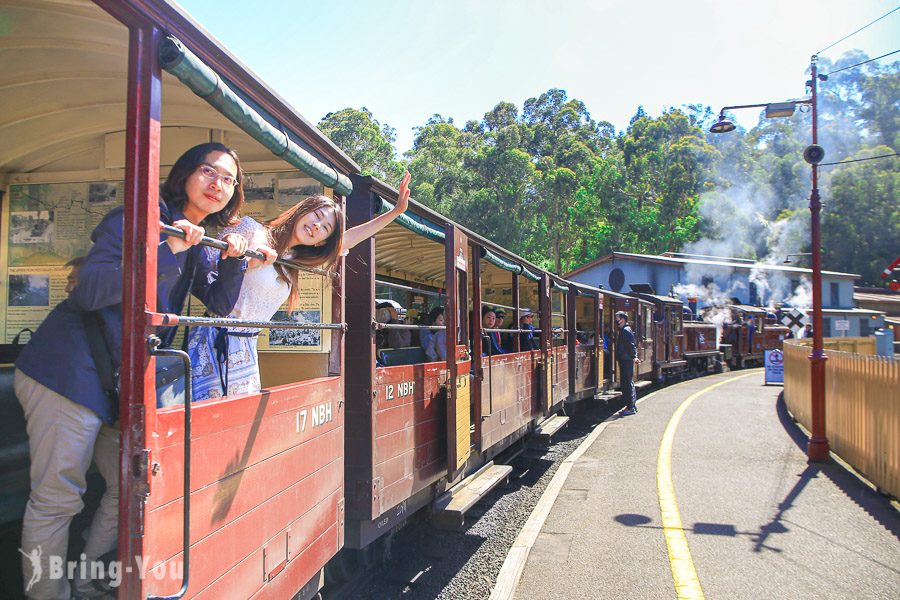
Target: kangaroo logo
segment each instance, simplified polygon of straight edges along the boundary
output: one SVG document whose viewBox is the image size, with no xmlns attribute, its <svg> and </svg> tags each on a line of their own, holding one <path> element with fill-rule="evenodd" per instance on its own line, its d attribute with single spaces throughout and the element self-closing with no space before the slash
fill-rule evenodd
<svg viewBox="0 0 900 600">
<path fill-rule="evenodd" d="M 42 578 L 42 568 L 40 560 L 42 550 L 40 546 L 36 548 L 29 553 L 27 553 L 20 548 L 18 549 L 20 553 L 31 561 L 32 571 L 32 575 L 25 589 L 26 592 L 30 591 L 34 584 Z"/>
</svg>

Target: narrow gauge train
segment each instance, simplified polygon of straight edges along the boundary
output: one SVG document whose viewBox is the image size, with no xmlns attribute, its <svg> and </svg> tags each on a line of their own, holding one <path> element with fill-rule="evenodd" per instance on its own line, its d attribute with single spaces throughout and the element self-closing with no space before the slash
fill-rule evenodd
<svg viewBox="0 0 900 600">
<path fill-rule="evenodd" d="M 29 287 L 28 301 L 1 299 L 5 344 L 0 375 L 3 439 L 0 457 L 2 533 L 4 590 L 18 588 L 18 524 L 29 488 L 26 426 L 11 385 L 17 333 L 34 328 L 65 294 L 66 261 L 88 250 L 90 230 L 111 207 L 125 204 L 123 361 L 120 376 L 121 480 L 118 557 L 125 564 L 119 598 L 194 597 L 311 597 L 323 586 L 325 566 L 346 566 L 340 548 L 367 549 L 420 508 L 431 505 L 438 514 L 469 474 L 490 471 L 492 459 L 531 432 L 548 426 L 566 403 L 602 396 L 618 383 L 613 359 L 615 310 L 630 310 L 643 360 L 638 376 L 657 379 L 664 363 L 678 361 L 678 330 L 663 321 L 677 314 L 674 305 L 655 321 L 654 302 L 565 281 L 508 252 L 471 231 L 415 203 L 400 219 L 352 251 L 332 275 L 304 273 L 301 310 L 266 326 L 259 342 L 263 393 L 160 409 L 156 407 L 154 351 L 147 342 L 160 326 L 205 321 L 154 313 L 159 182 L 183 150 L 201 141 L 220 141 L 238 150 L 244 171 L 245 213 L 262 219 L 274 216 L 310 192 L 323 192 L 346 204 L 349 226 L 367 219 L 396 199 L 396 191 L 374 179 L 358 176 L 359 167 L 178 8 L 164 0 L 12 0 L 0 5 L 7 31 L 2 48 L 0 155 L 3 201 L 1 268 L 8 287 Z M 419 315 L 444 306 L 444 326 L 379 323 L 374 316 L 379 300 L 395 300 Z M 12 240 L 11 218 L 53 221 L 50 239 Z M 417 338 L 425 331 L 444 334 L 443 359 L 429 362 Z M 407 346 L 379 348 L 379 332 L 406 332 Z M 482 321 L 482 309 L 506 309 L 512 320 L 494 327 Z M 494 353 L 492 337 L 506 352 Z M 204 313 L 195 301 L 191 314 Z"/>
<path fill-rule="evenodd" d="M 561 409 L 564 401 L 598 396 L 603 386 L 603 355 L 595 342 L 600 339 L 602 299 L 598 289 L 568 284 L 429 209 L 412 202 L 407 212 L 371 239 L 351 250 L 346 262 L 347 333 L 345 351 L 348 379 L 346 385 L 346 505 L 345 543 L 348 548 L 365 548 L 413 512 L 435 501 L 467 475 L 484 467 L 489 478 L 490 460 Z M 371 177 L 353 177 L 354 189 L 348 201 L 348 227 L 372 218 L 396 200 L 396 191 Z M 443 306 L 444 326 L 376 322 L 375 306 L 391 299 L 420 317 Z M 444 333 L 443 361 L 427 357 L 419 339 L 425 332 Z M 513 316 L 509 326 L 482 323 L 483 309 L 505 309 Z M 519 325 L 530 314 L 538 316 L 533 346 L 522 333 L 529 332 Z M 406 334 L 390 336 L 400 340 L 389 348 L 378 347 L 383 331 Z M 496 353 L 492 334 L 506 353 Z M 446 517 L 460 525 L 460 513 Z"/>
</svg>

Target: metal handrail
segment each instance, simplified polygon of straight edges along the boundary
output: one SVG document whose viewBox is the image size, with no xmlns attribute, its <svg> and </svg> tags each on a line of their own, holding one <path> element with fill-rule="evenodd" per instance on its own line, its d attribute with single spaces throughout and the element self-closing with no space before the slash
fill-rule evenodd
<svg viewBox="0 0 900 600">
<path fill-rule="evenodd" d="M 147 337 L 148 345 L 148 351 L 151 356 L 179 356 L 184 364 L 185 382 L 184 427 L 184 473 L 183 486 L 184 490 L 183 503 L 183 547 L 182 558 L 183 562 L 182 585 L 180 589 L 176 594 L 167 596 L 148 596 L 146 600 L 178 600 L 185 595 L 188 587 L 189 579 L 190 535 L 190 491 L 191 469 L 191 417 L 192 395 L 191 361 L 189 355 L 181 350 L 169 348 L 161 348 L 161 339 L 153 334 Z"/>
<path fill-rule="evenodd" d="M 151 318 L 150 325 L 159 327 L 198 326 L 242 327 L 268 329 L 310 329 L 346 331 L 348 327 L 346 323 L 316 323 L 289 321 L 260 321 L 243 319 L 219 317 L 194 317 L 178 315 L 170 313 L 147 313 Z"/>
<path fill-rule="evenodd" d="M 327 270 L 319 268 L 307 267 L 282 259 L 276 259 L 275 264 L 298 270 L 334 278 L 338 276 L 337 272 Z M 203 236 L 199 244 L 205 246 L 221 250 L 227 250 L 228 244 L 224 241 L 213 238 L 207 236 Z M 185 233 L 176 227 L 160 222 L 160 229 L 163 234 L 182 239 L 185 239 Z M 248 249 L 242 256 L 266 261 L 266 256 L 258 251 Z"/>
<path fill-rule="evenodd" d="M 433 330 L 437 331 L 446 330 L 446 326 L 434 326 L 396 323 L 389 323 L 373 322 L 372 325 L 375 330 L 385 330 L 389 329 L 398 330 Z"/>
</svg>

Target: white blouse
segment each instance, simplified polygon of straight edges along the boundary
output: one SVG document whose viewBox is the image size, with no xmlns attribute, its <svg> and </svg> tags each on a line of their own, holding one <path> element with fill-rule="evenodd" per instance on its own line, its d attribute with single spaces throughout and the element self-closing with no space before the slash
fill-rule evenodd
<svg viewBox="0 0 900 600">
<path fill-rule="evenodd" d="M 291 285 L 281 279 L 273 265 L 264 264 L 246 271 L 237 301 L 229 317 L 251 320 L 270 320 L 287 299 L 290 293 Z M 241 234 L 248 240 L 250 249 L 255 249 L 262 245 L 271 245 L 264 226 L 246 215 L 237 225 L 223 229 L 222 234 L 233 233 Z M 259 331 L 254 328 L 229 328 L 235 331 Z"/>
</svg>

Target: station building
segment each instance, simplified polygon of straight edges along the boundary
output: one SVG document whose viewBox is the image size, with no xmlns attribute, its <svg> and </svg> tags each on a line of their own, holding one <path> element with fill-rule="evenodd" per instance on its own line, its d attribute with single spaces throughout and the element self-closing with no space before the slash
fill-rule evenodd
<svg viewBox="0 0 900 600">
<path fill-rule="evenodd" d="M 650 255 L 614 252 L 565 274 L 566 279 L 622 293 L 630 292 L 633 284 L 648 284 L 659 294 L 677 296 L 696 313 L 706 307 L 727 302 L 786 310 L 796 308 L 808 314 L 811 308 L 811 269 L 785 264 L 772 264 L 746 259 L 677 253 Z M 824 337 L 847 336 L 869 336 L 876 330 L 885 326 L 884 312 L 856 306 L 854 302 L 854 283 L 859 276 L 851 273 L 822 271 L 823 308 L 823 333 Z"/>
</svg>

